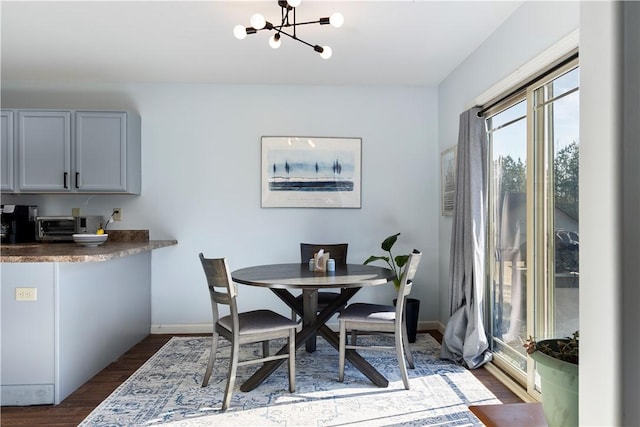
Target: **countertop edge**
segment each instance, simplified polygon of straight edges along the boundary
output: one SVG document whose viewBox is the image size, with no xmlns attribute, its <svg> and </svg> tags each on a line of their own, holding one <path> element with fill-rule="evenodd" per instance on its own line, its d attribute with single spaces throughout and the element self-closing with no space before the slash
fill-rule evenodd
<svg viewBox="0 0 640 427">
<path fill-rule="evenodd" d="M 25 263 L 48 262 L 101 262 L 137 254 L 179 244 L 177 240 L 150 240 L 135 242 L 117 243 L 91 248 L 74 247 L 65 254 L 58 253 L 54 254 L 30 254 L 26 252 L 22 254 L 8 255 L 0 255 L 0 263 Z M 91 253 L 93 251 L 99 253 Z"/>
</svg>

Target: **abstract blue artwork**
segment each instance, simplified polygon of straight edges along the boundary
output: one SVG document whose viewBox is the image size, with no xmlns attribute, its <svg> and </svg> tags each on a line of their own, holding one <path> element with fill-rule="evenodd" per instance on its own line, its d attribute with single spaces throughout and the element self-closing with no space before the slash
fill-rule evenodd
<svg viewBox="0 0 640 427">
<path fill-rule="evenodd" d="M 262 137 L 262 207 L 309 207 L 332 208 L 360 208 L 361 152 L 361 138 L 293 137 Z"/>
</svg>

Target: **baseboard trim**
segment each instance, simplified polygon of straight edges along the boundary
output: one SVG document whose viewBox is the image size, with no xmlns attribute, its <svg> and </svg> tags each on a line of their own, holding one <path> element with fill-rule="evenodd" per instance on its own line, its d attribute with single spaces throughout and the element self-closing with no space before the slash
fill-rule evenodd
<svg viewBox="0 0 640 427">
<path fill-rule="evenodd" d="M 213 330 L 211 322 L 206 324 L 163 324 L 151 325 L 150 333 L 153 334 L 211 334 Z"/>
<path fill-rule="evenodd" d="M 4 406 L 24 406 L 37 405 L 54 404 L 54 384 L 31 384 L 29 385 L 4 385 L 0 386 L 0 403 Z"/>
<path fill-rule="evenodd" d="M 152 334 L 208 334 L 212 333 L 212 324 L 152 324 L 150 332 Z M 422 331 L 429 330 L 437 330 L 443 333 L 444 331 L 444 325 L 438 321 L 420 321 L 418 324 L 418 330 Z M 338 330 L 338 322 L 326 324 L 332 329 L 337 332 Z"/>
<path fill-rule="evenodd" d="M 418 330 L 420 331 L 433 330 L 437 330 L 442 333 L 444 330 L 441 323 L 437 321 L 419 321 L 418 326 Z"/>
<path fill-rule="evenodd" d="M 537 402 L 537 400 L 527 393 L 525 389 L 518 383 L 496 366 L 490 362 L 482 366 L 486 370 L 497 379 L 511 391 L 524 401 L 524 402 L 531 403 Z"/>
<path fill-rule="evenodd" d="M 431 322 L 428 322 L 433 324 L 431 329 L 433 329 L 438 330 L 443 336 L 446 328 L 446 325 L 439 321 L 435 321 Z"/>
</svg>

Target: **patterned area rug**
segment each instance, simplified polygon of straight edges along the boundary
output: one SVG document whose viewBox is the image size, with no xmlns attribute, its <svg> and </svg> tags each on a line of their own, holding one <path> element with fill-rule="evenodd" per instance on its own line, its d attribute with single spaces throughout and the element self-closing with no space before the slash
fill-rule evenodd
<svg viewBox="0 0 640 427">
<path fill-rule="evenodd" d="M 159 425 L 182 426 L 352 426 L 482 426 L 480 422 L 466 407 L 471 404 L 492 404 L 501 402 L 467 370 L 450 362 L 439 359 L 440 347 L 436 340 L 428 334 L 418 334 L 417 340 L 411 346 L 416 368 L 408 370 L 411 390 L 404 390 L 394 352 L 359 351 L 363 356 L 390 381 L 388 388 L 378 388 L 347 361 L 344 383 L 338 383 L 338 353 L 322 338 L 317 339 L 317 352 L 309 354 L 302 347 L 296 354 L 296 392 L 289 394 L 286 363 L 282 365 L 256 389 L 247 393 L 240 392 L 239 385 L 257 369 L 258 365 L 240 367 L 230 408 L 224 412 L 220 411 L 229 359 L 228 341 L 223 340 L 208 388 L 200 387 L 208 358 L 211 338 L 174 337 L 116 390 L 82 422 L 80 426 L 146 426 Z M 262 349 L 257 344 L 246 351 L 258 354 Z M 363 340 L 379 340 L 387 337 L 358 337 Z M 284 342 L 273 342 L 273 349 L 279 348 Z"/>
</svg>

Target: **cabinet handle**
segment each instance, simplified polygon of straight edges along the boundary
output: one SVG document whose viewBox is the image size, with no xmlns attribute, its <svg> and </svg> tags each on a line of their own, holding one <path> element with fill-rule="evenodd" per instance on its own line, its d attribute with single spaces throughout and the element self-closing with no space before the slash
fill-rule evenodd
<svg viewBox="0 0 640 427">
<path fill-rule="evenodd" d="M 68 179 L 68 173 L 66 172 L 64 172 L 63 177 L 63 185 L 65 189 L 69 189 L 67 181 Z"/>
<path fill-rule="evenodd" d="M 79 172 L 76 172 L 75 183 L 75 188 L 78 189 L 79 187 L 79 174 L 80 176 Z"/>
</svg>

